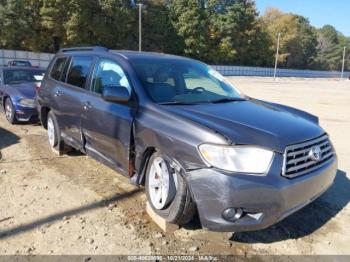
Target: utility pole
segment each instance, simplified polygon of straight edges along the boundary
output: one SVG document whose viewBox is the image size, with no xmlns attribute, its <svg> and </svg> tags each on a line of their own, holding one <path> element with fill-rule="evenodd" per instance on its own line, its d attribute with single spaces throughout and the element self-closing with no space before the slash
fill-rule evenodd
<svg viewBox="0 0 350 262">
<path fill-rule="evenodd" d="M 345 60 L 346 50 L 346 46 L 344 46 L 343 53 L 342 68 L 341 75 L 341 79 L 343 79 L 344 74 Z"/>
<path fill-rule="evenodd" d="M 142 27 L 142 6 L 143 4 L 141 3 L 136 4 L 138 5 L 139 9 L 139 52 L 141 52 L 142 48 L 142 31 L 141 33 Z"/>
<path fill-rule="evenodd" d="M 274 75 L 274 80 L 276 81 L 277 66 L 278 60 L 279 50 L 280 38 L 280 34 L 281 34 L 279 31 L 277 41 L 276 55 L 275 60 Z"/>
</svg>

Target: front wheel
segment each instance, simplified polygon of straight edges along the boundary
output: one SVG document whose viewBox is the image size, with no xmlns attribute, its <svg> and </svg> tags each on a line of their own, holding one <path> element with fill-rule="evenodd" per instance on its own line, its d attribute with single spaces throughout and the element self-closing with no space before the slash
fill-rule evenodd
<svg viewBox="0 0 350 262">
<path fill-rule="evenodd" d="M 15 109 L 12 102 L 10 98 L 6 98 L 4 106 L 5 116 L 9 123 L 14 124 L 17 122 L 16 116 L 15 113 Z"/>
<path fill-rule="evenodd" d="M 146 172 L 146 193 L 149 204 L 155 213 L 167 220 L 167 222 L 180 225 L 188 223 L 192 218 L 195 212 L 195 205 L 192 199 L 188 188 L 187 183 L 180 173 L 170 166 L 165 157 L 159 152 L 155 152 L 151 157 L 148 164 Z"/>
</svg>

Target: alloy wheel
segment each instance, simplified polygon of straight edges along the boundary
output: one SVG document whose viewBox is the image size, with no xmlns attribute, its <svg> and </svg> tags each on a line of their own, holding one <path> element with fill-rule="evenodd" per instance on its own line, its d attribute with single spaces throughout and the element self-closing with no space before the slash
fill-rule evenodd
<svg viewBox="0 0 350 262">
<path fill-rule="evenodd" d="M 163 209 L 174 199 L 176 192 L 176 183 L 172 179 L 177 175 L 171 176 L 168 166 L 164 159 L 160 157 L 156 157 L 151 165 L 149 175 L 148 190 L 152 204 L 155 208 L 159 210 Z"/>
<path fill-rule="evenodd" d="M 7 98 L 5 105 L 5 115 L 7 119 L 7 120 L 11 121 L 11 120 L 13 116 L 13 108 L 11 104 L 11 101 L 8 99 Z"/>
<path fill-rule="evenodd" d="M 55 147 L 56 145 L 55 128 L 54 123 L 51 117 L 49 117 L 47 123 L 47 127 L 49 143 L 50 143 L 51 147 Z"/>
</svg>

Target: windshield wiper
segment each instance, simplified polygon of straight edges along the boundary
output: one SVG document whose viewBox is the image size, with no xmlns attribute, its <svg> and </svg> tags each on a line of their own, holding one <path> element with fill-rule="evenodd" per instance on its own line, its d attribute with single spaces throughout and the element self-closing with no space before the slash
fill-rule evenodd
<svg viewBox="0 0 350 262">
<path fill-rule="evenodd" d="M 188 102 L 174 101 L 171 101 L 167 102 L 161 102 L 157 104 L 162 105 L 195 105 L 200 103 L 191 102 Z"/>
<path fill-rule="evenodd" d="M 213 103 L 220 103 L 233 102 L 242 101 L 246 101 L 246 99 L 242 98 L 224 98 L 220 99 L 211 101 L 208 102 Z"/>
</svg>

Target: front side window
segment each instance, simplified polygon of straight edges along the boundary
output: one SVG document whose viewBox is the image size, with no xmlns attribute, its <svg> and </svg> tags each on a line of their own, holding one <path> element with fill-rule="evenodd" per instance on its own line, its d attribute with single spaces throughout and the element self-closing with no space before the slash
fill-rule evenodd
<svg viewBox="0 0 350 262">
<path fill-rule="evenodd" d="M 222 75 L 207 65 L 191 60 L 167 59 L 146 59 L 138 58 L 131 61 L 132 64 L 139 78 L 147 92 L 154 102 L 166 104 L 171 104 L 182 103 L 186 104 L 201 103 L 216 103 L 234 100 L 240 100 L 244 99 L 240 93 L 233 85 L 226 81 Z"/>
<path fill-rule="evenodd" d="M 111 60 L 107 59 L 101 59 L 98 63 L 96 69 L 92 82 L 91 91 L 102 94 L 103 87 L 108 86 L 113 86 L 117 88 L 121 86 L 126 87 L 131 94 L 131 87 L 126 75 L 121 67 L 115 62 Z"/>
<path fill-rule="evenodd" d="M 44 70 L 34 69 L 7 69 L 3 71 L 4 77 L 4 84 L 10 85 L 13 84 L 19 84 L 27 82 L 38 82 L 42 80 L 45 72 Z"/>
<path fill-rule="evenodd" d="M 70 67 L 68 72 L 67 79 L 67 83 L 77 87 L 84 88 L 85 84 L 87 80 L 90 69 L 93 61 L 93 57 L 91 56 L 74 56 L 70 59 L 72 59 Z"/>
<path fill-rule="evenodd" d="M 50 73 L 50 76 L 54 79 L 60 81 L 61 77 L 63 71 L 65 66 L 68 59 L 67 57 L 60 57 L 62 58 L 58 58 L 55 62 Z"/>
</svg>

